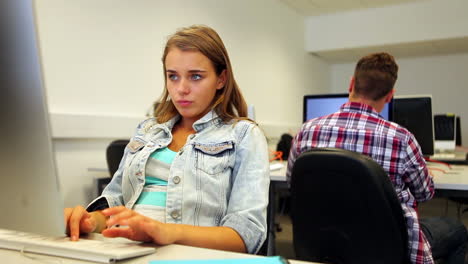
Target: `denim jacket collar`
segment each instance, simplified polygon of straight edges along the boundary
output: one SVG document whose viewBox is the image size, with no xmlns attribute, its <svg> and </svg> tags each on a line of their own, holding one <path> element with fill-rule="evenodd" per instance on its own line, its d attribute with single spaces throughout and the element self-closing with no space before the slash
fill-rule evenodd
<svg viewBox="0 0 468 264">
<path fill-rule="evenodd" d="M 193 126 L 194 130 L 198 133 L 204 129 L 213 125 L 218 125 L 222 123 L 222 121 L 219 117 L 214 110 L 211 110 L 201 118 L 198 120 L 194 122 Z M 155 128 L 159 128 L 163 129 L 166 133 L 170 134 L 170 132 L 175 124 L 180 120 L 181 116 L 178 114 L 165 123 L 159 124 L 156 125 Z"/>
<path fill-rule="evenodd" d="M 201 118 L 195 122 L 194 121 L 193 127 L 196 132 L 199 132 L 208 127 L 212 126 L 216 126 L 222 123 L 222 121 L 214 110 L 211 110 L 205 115 Z"/>
</svg>

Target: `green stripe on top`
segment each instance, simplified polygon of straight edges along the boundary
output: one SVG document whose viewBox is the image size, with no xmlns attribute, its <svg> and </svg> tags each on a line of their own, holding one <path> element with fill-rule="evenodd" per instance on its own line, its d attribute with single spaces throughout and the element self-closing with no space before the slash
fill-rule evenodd
<svg viewBox="0 0 468 264">
<path fill-rule="evenodd" d="M 163 162 L 169 164 L 171 164 L 175 157 L 177 153 L 178 152 L 175 152 L 166 147 L 161 149 L 160 149 L 153 152 L 150 156 L 152 158 Z"/>
<path fill-rule="evenodd" d="M 166 207 L 166 196 L 167 196 L 166 192 L 142 192 L 139 197 L 136 203 L 136 204 L 140 204 L 157 206 Z"/>
<path fill-rule="evenodd" d="M 150 185 L 167 186 L 167 184 L 168 182 L 164 180 L 149 176 L 146 176 L 145 179 L 145 186 Z"/>
</svg>

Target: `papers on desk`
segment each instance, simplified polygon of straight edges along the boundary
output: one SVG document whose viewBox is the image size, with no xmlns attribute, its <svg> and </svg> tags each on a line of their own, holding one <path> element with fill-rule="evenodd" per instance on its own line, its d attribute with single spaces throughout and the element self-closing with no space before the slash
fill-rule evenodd
<svg viewBox="0 0 468 264">
<path fill-rule="evenodd" d="M 286 264 L 290 262 L 280 256 L 273 256 L 271 257 L 261 257 L 251 258 L 229 259 L 216 259 L 194 260 L 158 260 L 150 261 L 149 264 L 216 264 L 272 264 Z"/>
<path fill-rule="evenodd" d="M 270 171 L 273 171 L 282 169 L 285 165 L 282 163 L 271 163 L 270 166 Z"/>
</svg>

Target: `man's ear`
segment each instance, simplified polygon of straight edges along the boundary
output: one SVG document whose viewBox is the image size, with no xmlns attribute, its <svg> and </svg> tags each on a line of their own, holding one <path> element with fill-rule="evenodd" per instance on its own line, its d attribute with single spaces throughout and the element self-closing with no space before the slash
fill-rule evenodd
<svg viewBox="0 0 468 264">
<path fill-rule="evenodd" d="M 218 80 L 216 89 L 221 89 L 225 86 L 227 78 L 226 75 L 227 77 L 226 69 L 224 69 L 218 77 Z"/>
<path fill-rule="evenodd" d="M 385 99 L 385 103 L 389 103 L 392 99 L 394 95 L 395 91 L 393 88 L 386 96 Z"/>
<path fill-rule="evenodd" d="M 353 91 L 354 89 L 355 79 L 353 75 L 350 80 L 349 88 L 348 90 L 350 95 Z"/>
</svg>

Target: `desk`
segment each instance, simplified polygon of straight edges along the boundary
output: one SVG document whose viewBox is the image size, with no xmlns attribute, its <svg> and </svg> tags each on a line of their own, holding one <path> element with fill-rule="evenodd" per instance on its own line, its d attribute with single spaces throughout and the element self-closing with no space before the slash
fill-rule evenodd
<svg viewBox="0 0 468 264">
<path fill-rule="evenodd" d="M 468 165 L 451 165 L 449 166 L 437 163 L 428 162 L 428 168 L 430 172 L 433 176 L 434 183 L 436 191 L 436 195 L 440 197 L 459 197 L 468 198 Z"/>
<path fill-rule="evenodd" d="M 468 197 L 468 165 L 453 165 L 449 168 L 448 166 L 442 164 L 436 163 L 428 162 L 428 167 L 433 177 L 435 189 L 439 191 L 451 191 L 457 193 L 464 193 L 467 195 L 463 197 Z M 278 170 L 270 171 L 270 177 L 271 183 L 276 184 L 286 184 L 286 179 L 287 163 L 283 162 L 284 166 Z"/>
<path fill-rule="evenodd" d="M 277 182 L 275 183 L 281 182 L 285 183 L 286 181 L 287 163 L 287 161 L 282 161 L 284 162 L 278 162 L 276 163 L 280 163 L 283 165 L 280 169 L 276 170 L 270 171 L 270 180 L 273 182 Z"/>
<path fill-rule="evenodd" d="M 118 264 L 148 264 L 149 261 L 154 260 L 174 260 L 207 259 L 230 259 L 241 258 L 262 257 L 260 256 L 245 254 L 223 251 L 208 249 L 177 245 L 170 245 L 166 246 L 158 247 L 156 253 L 149 255 L 123 261 L 115 262 Z M 29 264 L 48 263 L 73 264 L 95 263 L 93 262 L 57 257 L 47 256 L 36 254 L 31 254 L 29 253 L 26 255 L 41 259 L 34 260 L 22 255 L 17 251 L 2 249 L 0 249 L 0 257 L 1 263 Z M 290 264 L 313 263 L 303 261 L 289 260 Z"/>
</svg>

